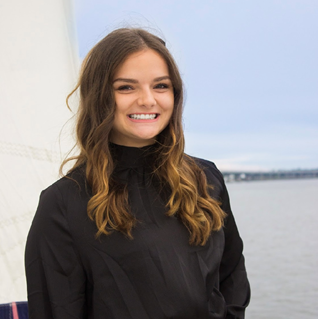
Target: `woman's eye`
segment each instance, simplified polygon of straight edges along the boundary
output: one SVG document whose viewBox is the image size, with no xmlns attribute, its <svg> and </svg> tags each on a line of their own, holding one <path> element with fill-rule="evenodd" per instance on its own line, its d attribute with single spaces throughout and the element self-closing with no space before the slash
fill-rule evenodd
<svg viewBox="0 0 319 319">
<path fill-rule="evenodd" d="M 164 83 L 160 83 L 156 85 L 155 88 L 158 89 L 165 89 L 169 88 L 169 85 Z"/>
<path fill-rule="evenodd" d="M 130 86 L 128 85 L 124 85 L 117 88 L 118 91 L 127 91 L 132 90 L 134 89 Z"/>
</svg>

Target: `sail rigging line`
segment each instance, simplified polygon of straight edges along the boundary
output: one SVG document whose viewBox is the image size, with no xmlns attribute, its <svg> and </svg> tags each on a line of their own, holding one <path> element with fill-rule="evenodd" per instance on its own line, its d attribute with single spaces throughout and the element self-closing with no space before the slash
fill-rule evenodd
<svg viewBox="0 0 319 319">
<path fill-rule="evenodd" d="M 27 145 L 11 143 L 10 142 L 0 141 L 0 153 L 8 154 L 18 156 L 35 159 L 43 161 L 54 162 L 60 162 L 61 158 L 57 151 L 51 151 L 47 149 L 35 147 Z"/>
<path fill-rule="evenodd" d="M 16 225 L 17 223 L 24 222 L 30 222 L 30 220 L 33 216 L 34 215 L 34 211 L 28 211 L 28 212 L 21 215 L 15 216 L 2 220 L 0 220 L 0 229 L 6 227 L 10 226 L 11 225 Z"/>
</svg>

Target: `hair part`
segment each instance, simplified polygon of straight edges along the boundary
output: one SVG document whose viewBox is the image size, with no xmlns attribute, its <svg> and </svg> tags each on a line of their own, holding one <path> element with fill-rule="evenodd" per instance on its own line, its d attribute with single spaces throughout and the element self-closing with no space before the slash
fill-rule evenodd
<svg viewBox="0 0 319 319">
<path fill-rule="evenodd" d="M 176 64 L 162 39 L 142 29 L 136 28 L 121 28 L 110 33 L 92 48 L 83 61 L 79 79 L 75 89 L 68 95 L 67 100 L 78 90 L 80 91 L 80 101 L 77 116 L 76 132 L 79 155 L 67 159 L 62 163 L 61 168 L 69 161 L 75 159 L 76 161 L 69 173 L 81 165 L 85 166 L 86 179 L 92 190 L 93 195 L 89 201 L 87 209 L 89 217 L 95 221 L 98 229 L 97 236 L 103 234 L 107 235 L 114 230 L 119 231 L 132 239 L 132 229 L 136 223 L 134 216 L 130 213 L 127 190 L 125 185 L 119 185 L 112 177 L 114 162 L 109 147 L 109 139 L 113 124 L 116 105 L 113 90 L 113 79 L 116 71 L 129 55 L 145 49 L 151 49 L 160 54 L 167 64 L 174 91 L 174 107 L 172 115 L 167 127 L 157 136 L 158 150 L 157 160 L 154 165 L 154 172 L 158 177 L 162 184 L 170 190 L 170 195 L 167 204 L 168 216 L 178 215 L 189 231 L 191 244 L 205 244 L 211 232 L 222 227 L 225 214 L 221 209 L 217 201 L 209 196 L 207 181 L 204 173 L 190 157 L 184 154 L 184 137 L 182 125 L 183 97 L 183 84 Z"/>
</svg>

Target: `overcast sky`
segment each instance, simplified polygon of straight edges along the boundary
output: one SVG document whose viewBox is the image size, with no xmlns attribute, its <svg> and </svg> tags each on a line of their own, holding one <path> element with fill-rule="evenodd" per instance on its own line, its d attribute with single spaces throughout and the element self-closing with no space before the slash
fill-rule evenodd
<svg viewBox="0 0 319 319">
<path fill-rule="evenodd" d="M 301 168 L 317 168 L 317 110 L 318 68 L 317 61 L 318 53 L 317 0 L 205 0 L 197 1 L 185 0 L 181 1 L 167 0 L 156 1 L 136 0 L 109 1 L 103 0 L 75 0 L 75 15 L 80 58 L 83 58 L 91 47 L 100 39 L 115 28 L 126 26 L 135 26 L 151 28 L 166 40 L 167 45 L 178 63 L 186 89 L 186 99 L 184 115 L 184 123 L 186 142 L 186 150 L 189 154 L 214 161 L 222 170 L 231 169 L 262 169 L 269 170 Z"/>
</svg>

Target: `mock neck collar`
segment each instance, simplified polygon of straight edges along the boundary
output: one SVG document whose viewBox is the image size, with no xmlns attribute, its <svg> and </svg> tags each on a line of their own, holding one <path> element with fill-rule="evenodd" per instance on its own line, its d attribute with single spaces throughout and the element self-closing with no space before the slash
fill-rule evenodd
<svg viewBox="0 0 319 319">
<path fill-rule="evenodd" d="M 124 146 L 116 144 L 110 142 L 109 144 L 111 153 L 116 167 L 127 168 L 131 168 L 143 166 L 152 166 L 154 159 L 154 155 L 157 148 L 157 143 L 149 145 L 142 147 L 134 147 Z"/>
</svg>

